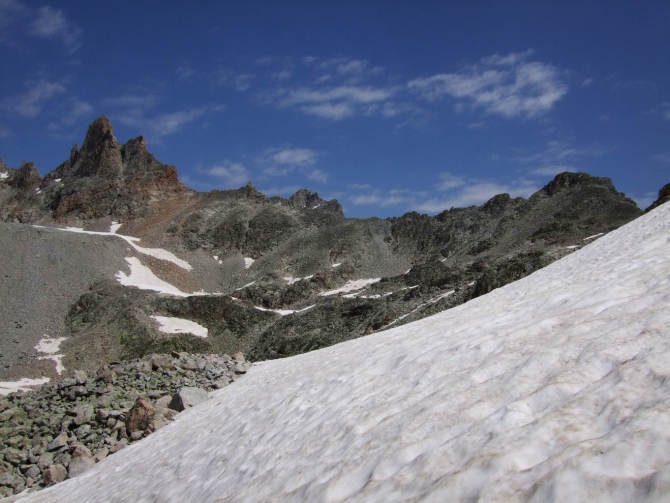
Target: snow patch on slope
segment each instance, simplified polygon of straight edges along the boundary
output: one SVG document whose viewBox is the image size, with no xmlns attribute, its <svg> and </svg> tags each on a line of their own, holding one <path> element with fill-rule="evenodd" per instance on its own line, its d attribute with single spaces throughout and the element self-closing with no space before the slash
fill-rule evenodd
<svg viewBox="0 0 670 503">
<path fill-rule="evenodd" d="M 130 269 L 129 275 L 120 270 L 116 275 L 117 280 L 124 286 L 132 286 L 144 290 L 150 290 L 175 296 L 181 297 L 185 297 L 203 295 L 211 295 L 205 292 L 187 293 L 183 292 L 176 287 L 158 278 L 149 268 L 145 266 L 135 257 L 126 257 L 125 259 L 129 265 Z"/>
<path fill-rule="evenodd" d="M 382 278 L 371 278 L 373 279 L 368 279 L 350 280 L 341 287 L 337 289 L 332 290 L 320 293 L 319 296 L 328 296 L 335 295 L 341 293 L 349 292 L 362 289 L 371 284 L 379 282 Z"/>
<path fill-rule="evenodd" d="M 312 305 L 305 308 L 298 310 L 283 310 L 269 309 L 256 306 L 253 307 L 256 309 L 262 311 L 268 312 L 272 312 L 280 315 L 281 316 L 285 316 L 296 313 L 302 312 L 312 308 L 316 305 Z"/>
<path fill-rule="evenodd" d="M 60 375 L 65 368 L 62 363 L 63 354 L 59 354 L 60 344 L 66 339 L 65 337 L 59 338 L 50 338 L 45 336 L 44 338 L 40 340 L 34 348 L 37 352 L 45 354 L 47 356 L 38 356 L 38 360 L 51 359 L 56 363 L 56 372 Z"/>
<path fill-rule="evenodd" d="M 177 416 L 175 421 L 147 438 L 120 451 L 76 478 L 18 500 L 28 502 L 197 501 L 201 502 L 334 501 L 478 501 L 591 502 L 667 501 L 670 476 L 670 305 L 670 206 L 666 204 L 541 270 L 468 303 L 411 324 L 291 358 L 270 361 L 254 366 L 243 380 L 213 394 L 211 399 Z"/>
<path fill-rule="evenodd" d="M 255 261 L 254 259 L 247 257 L 244 258 L 245 269 L 249 269 Z"/>
<path fill-rule="evenodd" d="M 195 322 L 188 320 L 179 318 L 159 316 L 154 315 L 150 317 L 160 324 L 159 331 L 171 334 L 191 334 L 198 337 L 206 338 L 208 335 L 208 329 Z"/>
<path fill-rule="evenodd" d="M 21 391 L 31 391 L 33 386 L 40 386 L 46 383 L 51 379 L 47 378 L 39 378 L 37 379 L 23 378 L 18 381 L 10 382 L 0 382 L 0 395 L 4 396 L 14 392 Z"/>
<path fill-rule="evenodd" d="M 75 227 L 67 227 L 63 228 L 55 227 L 49 227 L 57 230 L 85 234 L 105 236 L 111 236 L 120 238 L 124 240 L 138 252 L 145 255 L 151 256 L 158 259 L 168 261 L 186 270 L 192 270 L 192 266 L 187 262 L 177 257 L 172 253 L 164 249 L 156 248 L 144 248 L 134 243 L 141 240 L 139 238 L 121 235 L 116 233 L 121 226 L 113 221 L 110 232 L 92 231 L 87 231 L 81 228 Z M 46 227 L 36 225 L 33 227 L 44 228 Z"/>
</svg>

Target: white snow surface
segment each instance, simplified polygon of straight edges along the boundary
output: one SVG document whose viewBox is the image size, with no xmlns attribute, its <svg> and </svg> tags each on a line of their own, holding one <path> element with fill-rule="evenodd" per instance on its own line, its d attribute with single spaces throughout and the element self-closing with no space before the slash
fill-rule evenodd
<svg viewBox="0 0 670 503">
<path fill-rule="evenodd" d="M 118 230 L 122 227 L 123 224 L 121 224 L 115 221 L 112 221 L 110 227 L 110 231 L 108 231 L 112 234 L 116 234 Z"/>
<path fill-rule="evenodd" d="M 598 234 L 587 237 L 583 239 L 585 241 L 593 239 L 600 236 L 604 235 L 604 233 L 598 233 Z"/>
<path fill-rule="evenodd" d="M 319 296 L 329 296 L 352 291 L 359 290 L 366 287 L 368 285 L 373 284 L 379 282 L 382 278 L 374 278 L 370 279 L 366 279 L 350 280 L 341 287 L 337 289 L 332 290 L 320 293 Z"/>
<path fill-rule="evenodd" d="M 296 313 L 302 312 L 312 308 L 316 306 L 315 305 L 311 305 L 309 306 L 299 310 L 288 310 L 261 308 L 263 307 L 254 306 L 255 309 L 262 311 L 269 312 L 273 312 L 280 315 L 281 316 L 285 316 Z"/>
<path fill-rule="evenodd" d="M 7 172 L 3 172 L 5 173 L 0 173 L 0 180 L 3 180 L 8 178 L 9 177 L 9 173 Z"/>
<path fill-rule="evenodd" d="M 139 259 L 135 257 L 127 257 L 124 259 L 128 262 L 130 269 L 130 275 L 120 270 L 116 275 L 117 280 L 124 286 L 131 286 L 145 290 L 150 290 L 175 296 L 184 297 L 206 295 L 212 295 L 205 292 L 186 293 L 171 284 L 164 281 L 157 277 L 148 267 L 143 265 Z"/>
<path fill-rule="evenodd" d="M 206 338 L 208 335 L 208 329 L 195 322 L 185 319 L 171 317 L 157 316 L 155 315 L 150 317 L 160 324 L 159 331 L 171 334 L 191 334 L 198 337 Z"/>
<path fill-rule="evenodd" d="M 286 284 L 291 285 L 298 282 L 302 280 L 307 280 L 311 279 L 314 275 L 307 275 L 309 276 L 301 277 L 284 277 L 283 279 L 288 282 Z"/>
<path fill-rule="evenodd" d="M 75 227 L 64 227 L 66 228 L 52 227 L 55 229 L 63 231 L 86 234 L 118 237 L 124 240 L 134 248 L 138 252 L 145 255 L 151 256 L 158 259 L 168 261 L 186 270 L 192 270 L 192 266 L 187 262 L 179 258 L 171 252 L 164 249 L 156 248 L 144 248 L 134 243 L 141 240 L 139 238 L 122 235 L 116 233 L 121 225 L 113 221 L 109 232 L 93 231 L 87 231 L 81 228 Z M 34 227 L 44 228 L 44 226 L 35 225 Z"/>
<path fill-rule="evenodd" d="M 251 266 L 255 261 L 254 259 L 247 257 L 245 257 L 244 260 L 245 265 L 245 269 L 249 269 Z"/>
<path fill-rule="evenodd" d="M 145 439 L 114 454 L 80 476 L 22 498 L 20 502 L 256 502 L 279 501 L 340 502 L 451 501 L 508 502 L 670 501 L 670 207 L 668 203 L 528 277 L 457 307 L 407 325 L 294 357 L 254 365 L 243 379 L 213 394 L 211 399 L 177 416 L 175 421 Z"/>
<path fill-rule="evenodd" d="M 0 382 L 0 395 L 4 396 L 10 393 L 20 391 L 30 391 L 32 390 L 31 386 L 39 386 L 48 382 L 51 379 L 47 378 L 30 379 L 31 378 L 23 378 L 18 381 L 12 382 Z"/>
<path fill-rule="evenodd" d="M 46 356 L 38 356 L 38 360 L 51 359 L 56 363 L 56 370 L 57 374 L 61 374 L 65 369 L 62 363 L 63 354 L 59 354 L 60 344 L 66 339 L 65 337 L 57 338 L 51 338 L 46 336 L 40 340 L 34 348 L 37 352 L 44 354 Z"/>
</svg>

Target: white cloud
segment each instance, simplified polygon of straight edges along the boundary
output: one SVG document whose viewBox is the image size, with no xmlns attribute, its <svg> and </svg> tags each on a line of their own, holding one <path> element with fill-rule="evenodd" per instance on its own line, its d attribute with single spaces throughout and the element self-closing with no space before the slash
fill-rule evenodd
<svg viewBox="0 0 670 503">
<path fill-rule="evenodd" d="M 263 98 L 265 102 L 275 102 L 280 108 L 287 107 L 295 107 L 304 113 L 326 119 L 335 120 L 340 120 L 358 115 L 367 113 L 371 104 L 381 104 L 391 98 L 398 90 L 387 88 L 377 88 L 370 86 L 342 85 L 333 87 L 317 88 L 303 87 L 286 90 L 282 89 L 266 95 Z"/>
<path fill-rule="evenodd" d="M 654 155 L 652 157 L 653 160 L 665 163 L 670 163 L 670 152 L 665 152 L 660 154 Z"/>
<path fill-rule="evenodd" d="M 467 128 L 473 130 L 478 129 L 483 129 L 487 127 L 487 123 L 483 121 L 481 122 L 476 122 L 468 124 Z"/>
<path fill-rule="evenodd" d="M 247 73 L 241 74 L 226 68 L 216 71 L 216 80 L 219 85 L 231 86 L 236 90 L 240 92 L 248 90 L 251 86 L 252 81 L 255 79 L 256 75 Z"/>
<path fill-rule="evenodd" d="M 303 64 L 308 65 L 308 66 L 314 63 L 318 60 L 318 57 L 314 56 L 305 56 L 307 57 L 303 57 L 302 60 Z"/>
<path fill-rule="evenodd" d="M 216 165 L 204 171 L 209 175 L 220 179 L 223 188 L 236 188 L 244 185 L 250 180 L 251 176 L 249 171 L 242 163 L 234 163 L 228 160 L 224 160 L 221 164 Z"/>
<path fill-rule="evenodd" d="M 37 16 L 31 24 L 29 33 L 34 36 L 46 39 L 60 39 L 68 51 L 68 52 L 73 53 L 80 47 L 79 38 L 81 34 L 81 29 L 71 24 L 66 18 L 62 10 L 53 8 L 48 6 L 41 6 L 37 12 Z"/>
<path fill-rule="evenodd" d="M 181 81 L 186 81 L 190 79 L 195 73 L 188 63 L 183 63 L 176 68 L 176 72 L 178 77 Z"/>
<path fill-rule="evenodd" d="M 138 128 L 146 136 L 157 139 L 177 133 L 190 123 L 209 111 L 213 111 L 215 109 L 204 107 L 201 107 L 164 114 L 151 118 L 145 118 L 143 110 L 130 108 L 121 115 L 119 120 L 124 124 Z"/>
<path fill-rule="evenodd" d="M 320 169 L 316 169 L 307 173 L 307 178 L 324 184 L 327 183 L 329 175 L 324 171 Z"/>
<path fill-rule="evenodd" d="M 373 193 L 369 194 L 363 194 L 350 197 L 350 201 L 355 205 L 375 205 L 379 204 L 382 200 L 382 198 L 379 193 Z"/>
<path fill-rule="evenodd" d="M 578 170 L 572 166 L 566 165 L 552 165 L 550 166 L 544 166 L 533 170 L 529 173 L 535 175 L 550 176 L 554 176 L 560 173 L 567 172 L 575 172 Z"/>
<path fill-rule="evenodd" d="M 72 125 L 79 120 L 92 115 L 94 111 L 94 109 L 92 105 L 86 102 L 73 99 L 70 103 L 71 108 L 67 114 L 63 117 L 62 122 L 67 125 Z"/>
<path fill-rule="evenodd" d="M 368 65 L 367 61 L 353 59 L 346 62 L 337 65 L 337 72 L 340 74 L 359 74 L 365 71 Z"/>
<path fill-rule="evenodd" d="M 444 191 L 450 190 L 457 187 L 464 185 L 466 183 L 465 178 L 461 176 L 457 176 L 447 172 L 439 175 L 440 180 L 436 186 L 437 190 Z"/>
<path fill-rule="evenodd" d="M 584 87 L 590 86 L 592 83 L 593 85 L 594 79 L 592 78 L 587 78 L 582 81 L 581 86 Z"/>
<path fill-rule="evenodd" d="M 24 94 L 19 96 L 15 99 L 14 108 L 16 112 L 25 117 L 33 118 L 39 115 L 45 103 L 50 99 L 56 95 L 65 92 L 66 88 L 61 84 L 57 82 L 50 82 L 43 79 L 32 84 L 28 91 Z"/>
<path fill-rule="evenodd" d="M 282 165 L 303 165 L 310 166 L 316 163 L 318 155 L 316 151 L 304 148 L 287 148 L 283 149 L 273 149 L 266 151 L 265 157 L 267 161 Z"/>
<path fill-rule="evenodd" d="M 597 157 L 605 154 L 613 150 L 612 148 L 606 148 L 597 146 L 577 147 L 566 141 L 552 140 L 546 143 L 545 147 L 542 151 L 529 154 L 525 153 L 516 156 L 513 160 L 524 163 L 536 163 L 546 165 L 563 164 L 568 159 L 579 157 Z"/>
<path fill-rule="evenodd" d="M 367 184 L 363 184 L 353 183 L 354 184 L 349 184 L 348 187 L 351 188 L 359 190 L 371 189 L 371 185 L 366 183 Z"/>
<path fill-rule="evenodd" d="M 469 66 L 456 73 L 439 74 L 429 77 L 411 80 L 408 84 L 409 89 L 417 93 L 424 99 L 433 101 L 449 96 L 458 100 L 457 105 L 462 105 L 466 102 L 489 113 L 500 115 L 507 118 L 522 116 L 529 118 L 536 117 L 547 112 L 567 93 L 568 87 L 561 79 L 559 70 L 550 64 L 526 61 L 532 52 L 527 51 L 523 53 L 513 53 L 506 56 L 495 55 L 481 60 L 479 64 Z"/>
<path fill-rule="evenodd" d="M 419 203 L 414 206 L 414 209 L 431 213 L 436 213 L 454 207 L 465 207 L 482 204 L 498 194 L 507 193 L 512 197 L 527 197 L 538 190 L 539 188 L 529 181 L 521 179 L 516 181 L 511 184 L 503 184 L 495 182 L 485 181 L 475 181 L 459 190 L 451 197 L 440 199 L 434 198 Z"/>
<path fill-rule="evenodd" d="M 0 0 L 0 29 L 6 29 L 18 19 L 27 14 L 29 9 L 21 2 L 17 0 Z M 2 37 L 1 33 L 0 37 Z"/>
<path fill-rule="evenodd" d="M 279 71 L 272 74 L 272 77 L 276 79 L 281 81 L 288 80 L 292 77 L 293 73 L 292 71 L 285 69 L 280 71 Z"/>
<path fill-rule="evenodd" d="M 116 97 L 108 98 L 103 101 L 104 106 L 138 109 L 146 110 L 154 106 L 158 102 L 158 98 L 152 94 L 146 94 L 142 95 L 136 94 L 127 94 Z"/>
<path fill-rule="evenodd" d="M 279 177 L 286 176 L 292 172 L 296 169 L 292 166 L 286 167 L 282 167 L 272 166 L 267 168 L 263 169 L 263 174 L 267 176 L 274 177 Z"/>
<path fill-rule="evenodd" d="M 353 105 L 346 103 L 333 103 L 335 104 L 325 103 L 325 104 L 305 106 L 300 107 L 300 110 L 307 114 L 316 116 L 322 118 L 338 121 L 356 115 L 355 109 Z"/>
</svg>

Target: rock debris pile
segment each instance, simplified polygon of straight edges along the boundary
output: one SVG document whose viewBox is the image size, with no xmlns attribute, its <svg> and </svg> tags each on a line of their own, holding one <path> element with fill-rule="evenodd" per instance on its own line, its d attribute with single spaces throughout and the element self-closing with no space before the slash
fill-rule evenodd
<svg viewBox="0 0 670 503">
<path fill-rule="evenodd" d="M 0 399 L 0 497 L 16 494 L 26 489 L 37 490 L 76 476 L 93 467 L 97 462 L 166 425 L 180 412 L 209 398 L 207 392 L 227 386 L 247 371 L 250 365 L 241 353 L 236 353 L 232 358 L 226 355 L 201 355 L 175 352 L 170 355 L 149 355 L 141 359 L 113 363 L 95 372 L 74 371 L 73 376 L 45 385 L 35 392 L 13 393 Z"/>
</svg>

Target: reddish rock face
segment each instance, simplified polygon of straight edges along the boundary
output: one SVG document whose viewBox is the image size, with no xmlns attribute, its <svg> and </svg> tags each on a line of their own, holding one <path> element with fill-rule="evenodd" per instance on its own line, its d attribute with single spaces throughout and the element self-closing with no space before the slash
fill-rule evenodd
<svg viewBox="0 0 670 503">
<path fill-rule="evenodd" d="M 155 408 L 151 402 L 148 399 L 140 397 L 137 400 L 134 406 L 129 410 L 126 422 L 127 433 L 130 435 L 135 431 L 143 431 L 149 428 L 152 422 L 156 412 Z"/>
</svg>

